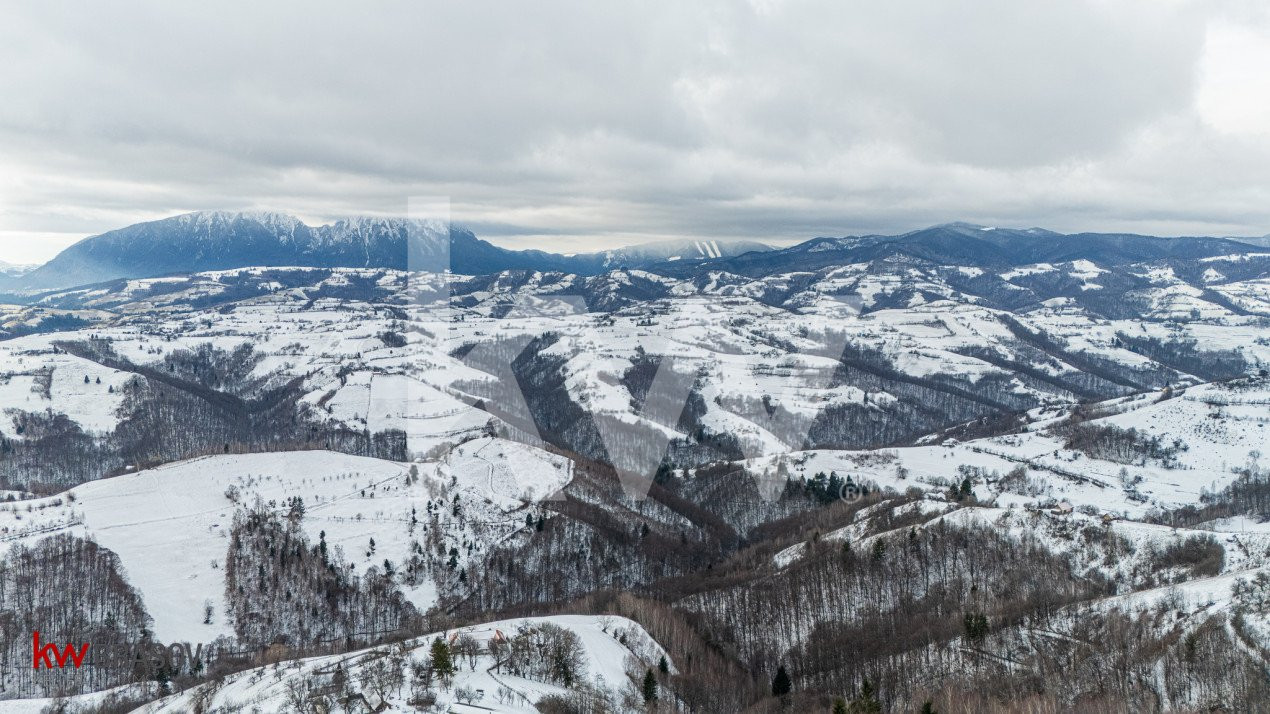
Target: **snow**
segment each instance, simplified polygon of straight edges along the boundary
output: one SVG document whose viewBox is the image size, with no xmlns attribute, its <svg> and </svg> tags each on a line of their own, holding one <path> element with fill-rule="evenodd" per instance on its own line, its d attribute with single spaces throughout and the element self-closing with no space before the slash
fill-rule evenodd
<svg viewBox="0 0 1270 714">
<path fill-rule="evenodd" d="M 672 674 L 676 669 L 667 652 L 636 622 L 616 616 L 562 615 L 548 617 L 508 619 L 468 626 L 430 634 L 393 645 L 287 662 L 278 667 L 262 667 L 228 675 L 207 704 L 210 710 L 277 712 L 289 710 L 289 684 L 298 680 L 327 681 L 337 665 L 345 669 L 349 682 L 357 690 L 363 668 L 381 663 L 393 652 L 404 653 L 403 670 L 408 683 L 412 664 L 428 662 L 431 644 L 437 637 L 448 640 L 467 634 L 484 647 L 497 632 L 510 639 L 523 628 L 553 624 L 578 635 L 586 671 L 582 681 L 618 700 L 623 689 L 638 684 L 633 676 L 655 668 L 664 656 Z M 535 704 L 547 695 L 566 695 L 571 691 L 561 686 L 495 671 L 493 658 L 482 653 L 472 667 L 464 660 L 455 662 L 459 669 L 450 687 L 437 687 L 439 710 L 457 712 L 480 711 L 501 713 L 536 712 Z M 137 710 L 138 714 L 184 714 L 194 710 L 195 699 L 211 685 L 201 685 L 145 705 Z M 39 714 L 53 699 L 0 700 L 0 714 Z M 131 685 L 113 690 L 68 698 L 70 705 L 81 706 L 99 702 L 112 692 L 147 691 L 151 685 Z M 406 703 L 411 691 L 408 684 L 400 693 L 392 692 L 387 700 L 391 711 L 412 710 Z M 458 702 L 455 691 L 461 688 L 481 694 L 470 707 Z M 374 692 L 363 692 L 371 702 L 380 702 Z M 511 696 L 500 698 L 500 689 Z"/>
<path fill-rule="evenodd" d="M 117 420 L 117 410 L 122 402 L 124 385 L 133 375 L 111 369 L 63 353 L 55 355 L 37 349 L 27 350 L 0 342 L 0 363 L 9 368 L 6 372 L 0 372 L 0 409 L 18 409 L 29 412 L 42 412 L 50 409 L 75 415 L 76 420 L 86 432 L 105 433 L 113 429 Z M 4 417 L 0 422 L 0 436 L 20 438 L 10 420 Z M 37 378 L 42 373 L 51 373 L 51 382 L 47 398 L 37 384 Z"/>
<path fill-rule="evenodd" d="M 1011 492 L 993 483 L 976 482 L 976 494 L 981 500 L 995 498 L 999 504 L 1022 506 L 1066 499 L 1076 506 L 1136 518 L 1155 508 L 1166 509 L 1197 503 L 1202 493 L 1221 490 L 1238 476 L 1233 469 L 1255 461 L 1253 454 L 1270 452 L 1270 417 L 1265 410 L 1270 401 L 1270 384 L 1233 394 L 1219 386 L 1207 385 L 1190 388 L 1183 396 L 1170 399 L 1136 398 L 1106 402 L 1113 414 L 1091 422 L 1136 429 L 1169 445 L 1177 439 L 1186 446 L 1174 468 L 1153 462 L 1124 464 L 1094 459 L 1063 448 L 1062 440 L 1047 430 L 1058 420 L 1041 416 L 1033 427 L 1024 433 L 944 445 L 895 448 L 881 452 L 816 450 L 770 455 L 742 462 L 751 475 L 770 471 L 780 460 L 793 465 L 792 476 L 809 478 L 817 472 L 851 475 L 857 482 L 866 480 L 902 492 L 913 485 L 940 495 L 951 483 L 960 483 L 962 465 L 1000 476 L 1021 465 L 1029 477 L 1045 489 L 1039 496 Z M 906 479 L 896 478 L 899 466 L 906 470 Z"/>
<path fill-rule="evenodd" d="M 482 438 L 462 444 L 447 455 L 446 465 L 450 473 L 461 475 L 460 482 L 471 492 L 496 504 L 506 512 L 515 510 L 527 503 L 535 503 L 555 497 L 571 480 L 573 462 L 564 457 L 512 441 L 492 438 Z"/>
<path fill-rule="evenodd" d="M 675 356 L 684 374 L 693 374 L 706 406 L 705 427 L 740 437 L 751 468 L 760 471 L 793 448 L 751 404 L 763 398 L 806 420 L 837 404 L 862 402 L 862 391 L 823 380 L 845 340 L 877 351 L 909 376 L 951 375 L 971 383 L 1008 372 L 967 354 L 967 347 L 987 348 L 1005 359 L 1028 359 L 1003 321 L 1008 314 L 949 286 L 947 268 L 856 264 L 752 278 L 713 270 L 694 283 L 629 269 L 585 279 L 607 297 L 655 281 L 673 297 L 598 313 L 536 315 L 507 321 L 489 317 L 499 304 L 583 284 L 574 278 L 497 276 L 471 295 L 471 308 L 408 304 L 409 291 L 441 287 L 456 278 L 373 270 L 331 270 L 324 286 L 372 280 L 409 307 L 408 346 L 389 348 L 376 336 L 401 322 L 378 305 L 309 296 L 312 286 L 274 292 L 193 316 L 183 300 L 224 290 L 219 280 L 265 272 L 254 267 L 189 276 L 181 295 L 135 296 L 176 279 L 133 280 L 117 290 L 92 291 L 108 322 L 85 331 L 111 340 L 116 350 L 135 362 L 156 365 L 171 351 L 211 344 L 227 350 L 249 341 L 264 357 L 255 374 L 302 378 L 308 404 L 326 420 L 358 430 L 404 429 L 415 457 L 435 453 L 420 469 L 433 489 L 454 479 L 492 520 L 512 526 L 512 513 L 556 494 L 569 477 L 568 464 L 544 451 L 485 438 L 492 415 L 472 406 L 481 385 L 503 378 L 451 356 L 458 345 L 491 345 L 550 330 L 560 337 L 546 354 L 564 357 L 563 376 L 570 398 L 615 422 L 656 426 L 634 410 L 622 378 L 637 350 Z M 1021 464 L 1048 491 L 1037 497 L 976 484 L 979 496 L 1021 506 L 1052 498 L 1125 516 L 1195 502 L 1201 493 L 1228 484 L 1251 450 L 1266 450 L 1265 389 L 1215 408 L 1204 399 L 1231 399 L 1216 387 L 1196 387 L 1180 399 L 1118 403 L 1109 422 L 1189 444 L 1177 467 L 1103 462 L 1065 451 L 1039 415 L 1024 434 L 946 446 L 895 448 L 891 464 L 864 458 L 877 452 L 823 451 L 794 453 L 800 472 L 839 470 L 901 490 L 913 484 L 938 493 L 963 464 L 1002 474 Z M 224 488 L 256 474 L 251 492 L 272 500 L 304 494 L 314 523 L 327 518 L 328 534 L 358 554 L 370 529 L 387 557 L 398 558 L 408 544 L 395 527 L 426 494 L 376 490 L 374 507 L 347 494 L 402 472 L 405 464 L 355 463 L 328 454 L 299 476 L 270 454 L 209 461 L 225 474 L 191 462 L 77 488 L 78 506 L 47 507 L 22 521 L 0 520 L 15 533 L 45 526 L 78 529 L 124 548 L 129 575 L 155 594 L 152 612 L 199 611 L 218 546 L 191 545 L 178 557 L 189 583 L 166 582 L 148 560 L 159 550 L 144 548 L 145 537 L 160 539 L 162 518 L 205 533 L 213 516 L 228 525 Z M 1204 281 L 1250 316 L 1238 314 L 1206 298 L 1205 288 L 1183 282 L 1170 268 L 1139 266 L 1153 285 L 1134 294 L 1148 307 L 1143 320 L 1106 320 L 1090 313 L 1076 297 L 1055 298 L 1009 318 L 1065 340 L 1071 350 L 1130 365 L 1150 365 L 1149 360 L 1115 344 L 1118 332 L 1168 339 L 1192 339 L 1211 349 L 1240 349 L 1252 365 L 1270 364 L 1270 341 L 1256 315 L 1270 313 L 1270 278 L 1227 281 L 1211 260 Z M 52 350 L 54 339 L 83 338 L 84 334 L 28 336 L 0 342 L 0 406 L 26 411 L 64 413 L 88 432 L 106 434 L 117 424 L 126 374 Z M 1090 261 L 1022 266 L 999 274 L 1006 280 L 1056 272 L 1080 281 L 1081 291 L 1107 290 L 1106 269 Z M 162 636 L 202 636 L 178 615 L 164 615 Z M 1053 359 L 1033 365 L 1048 374 L 1072 375 L 1073 367 Z M 1 418 L 0 435 L 19 440 L 11 418 Z M 135 514 L 123 519 L 101 504 L 114 502 Z M 1016 393 L 1054 400 L 1016 381 Z M 167 501 L 141 497 L 150 482 Z M 436 596 L 421 590 L 410 597 L 424 606 Z M 1139 482 L 1132 490 L 1121 485 L 1120 469 Z M 961 276 L 979 277 L 981 268 L 957 267 Z M 702 253 L 718 256 L 719 245 L 700 243 Z M 909 470 L 907 482 L 894 477 L 897 464 Z M 51 373 L 48 398 L 36 385 Z M 893 396 L 878 392 L 869 397 L 882 403 Z"/>
<path fill-rule="evenodd" d="M 305 401 L 316 403 L 326 395 L 325 387 L 331 387 L 333 394 L 324 404 L 330 415 L 346 423 L 358 423 L 374 432 L 392 429 L 405 431 L 411 449 L 421 454 L 441 444 L 457 442 L 463 435 L 474 433 L 489 421 L 489 415 L 418 379 L 406 375 L 359 371 L 347 376 L 341 385 L 334 382 L 317 386 Z"/>
<path fill-rule="evenodd" d="M 1071 269 L 1068 274 L 1076 278 L 1087 281 L 1108 272 L 1091 261 L 1082 259 L 1070 262 Z"/>
<path fill-rule="evenodd" d="M 122 686 L 112 689 L 66 698 L 12 699 L 0 700 L 0 714 L 42 714 L 57 710 L 50 707 L 59 706 L 66 702 L 71 702 L 76 707 L 83 707 L 93 711 L 90 707 L 101 706 L 112 696 L 125 697 L 129 700 L 143 699 L 152 699 L 159 694 L 157 681 Z M 78 711 L 73 708 L 69 711 Z"/>
<path fill-rule="evenodd" d="M 1251 253 L 1234 254 L 1218 256 L 1214 256 L 1198 259 L 1202 263 L 1225 262 L 1245 262 L 1270 257 L 1270 253 L 1260 252 L 1249 252 Z"/>
<path fill-rule="evenodd" d="M 1022 277 L 1036 274 L 1056 271 L 1057 269 L 1053 264 L 1045 263 L 1039 263 L 1034 265 L 1018 267 L 1000 274 L 1001 279 L 1008 281 L 1018 277 Z"/>
<path fill-rule="evenodd" d="M 1206 258 L 1202 281 L 1164 265 L 1134 265 L 1130 272 L 1149 283 L 1125 296 L 1143 306 L 1141 319 L 1108 319 L 1086 307 L 1124 283 L 1092 260 L 1033 264 L 999 273 L 1014 297 L 1045 281 L 1063 284 L 1064 296 L 1030 303 L 1017 314 L 954 288 L 985 274 L 982 268 L 898 263 L 839 265 L 754 278 L 715 270 L 686 281 L 637 270 L 620 270 L 591 278 L 510 273 L 491 277 L 457 302 L 416 300 L 419 293 L 460 283 L 454 276 L 409 274 L 388 270 L 334 269 L 318 284 L 282 290 L 283 280 L 259 283 L 264 293 L 217 310 L 192 310 L 189 299 L 221 295 L 235 278 L 281 276 L 288 268 L 244 268 L 185 277 L 128 281 L 116 287 L 74 291 L 101 323 L 79 333 L 29 336 L 0 342 L 0 405 L 7 409 L 65 414 L 88 433 L 108 434 L 119 422 L 123 387 L 132 376 L 53 350 L 53 341 L 99 335 L 133 361 L 154 366 L 174 350 L 251 344 L 263 357 L 254 376 L 301 380 L 305 403 L 324 421 L 358 431 L 405 430 L 421 480 L 404 483 L 412 465 L 320 452 L 214 456 L 77 486 L 70 493 L 0 507 L 0 550 L 62 531 L 89 536 L 120 555 L 128 578 L 142 593 L 161 641 L 206 641 L 231 631 L 224 615 L 222 561 L 234 511 L 260 498 L 276 507 L 298 495 L 308 507 L 302 526 L 313 540 L 320 530 L 362 572 L 386 559 L 401 563 L 411 549 L 410 515 L 439 500 L 457 497 L 478 530 L 444 516 L 445 546 L 473 543 L 465 561 L 518 536 L 535 504 L 557 497 L 572 476 L 568 459 L 533 446 L 495 438 L 497 419 L 474 405 L 481 389 L 507 377 L 454 356 L 457 346 L 498 347 L 551 330 L 559 339 L 545 354 L 559 358 L 569 398 L 615 423 L 647 426 L 675 435 L 636 410 L 623 378 L 637 352 L 671 356 L 702 397 L 705 429 L 737 437 L 751 475 L 787 465 L 795 478 L 832 471 L 900 492 L 920 488 L 926 498 L 901 508 L 951 522 L 992 524 L 1064 550 L 1063 527 L 1106 527 L 1145 549 L 1197 531 L 1211 533 L 1227 548 L 1227 573 L 1183 590 L 1197 601 L 1219 602 L 1232 577 L 1256 567 L 1265 554 L 1270 525 L 1229 518 L 1187 532 L 1132 522 L 1149 511 L 1197 503 L 1204 493 L 1223 488 L 1270 443 L 1270 385 L 1237 391 L 1184 376 L 1173 399 L 1151 392 L 1090 405 L 1107 415 L 1096 421 L 1186 443 L 1175 464 L 1110 462 L 1070 451 L 1052 428 L 1068 414 L 1062 398 L 1015 381 L 1008 388 L 1056 408 L 1032 410 L 1021 433 L 963 442 L 866 451 L 805 450 L 754 406 L 768 403 L 809 422 L 832 405 L 863 403 L 865 392 L 830 380 L 845 342 L 874 350 L 907 376 L 950 376 L 970 383 L 1011 374 L 969 351 L 980 347 L 1005 360 L 1029 360 L 1046 375 L 1074 376 L 1074 366 L 1020 349 L 1005 318 L 1065 341 L 1069 350 L 1130 366 L 1152 366 L 1151 360 L 1120 346 L 1117 334 L 1195 341 L 1208 349 L 1239 349 L 1253 367 L 1270 364 L 1265 316 L 1270 314 L 1270 278 L 1247 278 L 1249 254 Z M 493 319 L 510 303 L 583 289 L 613 310 Z M 594 657 L 593 672 L 615 684 L 626 677 L 613 638 L 585 618 L 570 621 Z M 390 294 L 383 305 L 317 295 L 319 290 L 370 281 Z M 965 476 L 962 467 L 974 469 L 974 495 L 983 506 L 954 509 L 943 494 Z M 271 704 L 279 685 L 264 681 L 227 687 L 228 696 Z M 0 310 L 6 325 L 31 325 L 42 314 L 22 306 Z M 861 540 L 872 511 L 823 538 Z M 405 593 L 422 610 L 438 601 L 437 585 L 427 582 Z M 683 244 L 683 255 L 722 256 L 718 242 Z M 377 336 L 391 328 L 407 335 L 406 347 L 389 347 Z M 625 298 L 651 285 L 669 296 L 651 302 Z M 479 669 L 462 680 L 492 692 L 498 687 Z M 1021 466 L 1029 486 L 1004 485 L 1003 475 Z M 788 565 L 801 554 L 801 543 L 776 555 L 776 565 Z M 554 689 L 523 681 L 516 686 L 532 699 Z M 1043 510 L 1062 500 L 1078 512 L 1060 517 Z M 339 235 L 352 240 L 367 224 L 343 223 Z M 23 439 L 6 414 L 0 432 L 7 439 Z M 215 623 L 202 625 L 203 601 L 215 605 Z M 886 404 L 896 396 L 873 391 L 872 404 Z M 238 505 L 224 495 L 231 485 L 242 491 Z M 371 537 L 378 544 L 373 558 L 364 553 Z M 493 625 L 472 629 L 488 638 Z M 826 240 L 824 250 L 849 244 Z"/>
<path fill-rule="evenodd" d="M 670 657 L 638 624 L 625 618 L 576 615 L 562 615 L 550 617 L 509 619 L 435 633 L 405 642 L 407 682 L 411 663 L 428 661 L 430 644 L 438 637 L 446 639 L 463 635 L 472 636 L 483 648 L 497 631 L 510 638 L 522 628 L 548 623 L 568 629 L 579 636 L 587 669 L 585 681 L 601 690 L 616 694 L 634 680 L 627 673 L 627 662 L 631 663 L 632 670 L 641 673 L 656 666 L 661 657 Z M 456 662 L 459 669 L 451 687 L 439 690 L 438 706 L 449 711 L 535 712 L 534 703 L 551 694 L 567 695 L 569 690 L 553 684 L 495 672 L 493 658 L 482 654 L 473 669 L 465 662 Z M 394 648 L 384 647 L 340 655 L 295 661 L 286 666 L 281 679 L 269 676 L 270 670 L 265 668 L 230 675 L 211 701 L 212 707 L 253 706 L 269 711 L 280 711 L 286 706 L 288 681 L 303 677 L 320 679 L 338 663 L 345 667 L 350 682 L 358 682 L 361 668 L 379 661 Z M 141 714 L 176 714 L 190 711 L 197 688 L 141 708 Z M 460 688 L 483 692 L 471 708 L 457 704 L 455 690 Z M 512 690 L 514 701 L 498 701 L 499 688 Z M 390 696 L 389 701 L 403 707 L 410 688 L 406 688 L 401 696 Z"/>
<path fill-rule="evenodd" d="M 420 483 L 404 485 L 409 465 L 324 451 L 309 451 L 218 456 L 190 460 L 77 486 L 67 494 L 0 507 L 0 549 L 62 531 L 90 537 L 119 555 L 130 582 L 140 590 L 160 641 L 206 642 L 232 631 L 226 615 L 222 564 L 236 507 L 225 494 L 232 485 L 240 490 L 239 504 L 252 505 L 257 498 L 278 504 L 299 495 L 308 507 L 302 525 L 313 543 L 324 529 L 329 544 L 340 547 L 360 572 L 387 559 L 399 564 L 408 560 L 414 540 L 408 525 L 413 508 L 422 520 L 425 504 L 452 480 L 462 490 L 468 518 L 482 523 L 488 544 L 522 528 L 524 516 L 512 513 L 557 493 L 572 476 L 562 458 L 522 444 L 488 438 L 457 449 L 447 464 L 419 464 Z M 402 590 L 422 610 L 434 604 L 437 592 L 428 581 L 418 588 Z M 451 539 L 479 541 L 477 536 L 446 521 L 442 525 L 454 528 Z M 204 602 L 211 601 L 217 615 L 211 625 L 202 624 Z M 369 537 L 377 541 L 374 558 L 362 555 Z"/>
</svg>

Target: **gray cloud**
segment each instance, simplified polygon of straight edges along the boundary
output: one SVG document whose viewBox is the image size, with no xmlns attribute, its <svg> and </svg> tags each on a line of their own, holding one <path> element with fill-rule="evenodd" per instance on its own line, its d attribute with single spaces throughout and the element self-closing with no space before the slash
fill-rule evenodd
<svg viewBox="0 0 1270 714">
<path fill-rule="evenodd" d="M 745 3 L 383 3 L 368 7 L 314 4 L 13 6 L 0 24 L 0 237 L 0 258 L 24 258 L 81 236 L 140 220 L 204 208 L 270 208 L 320 221 L 352 213 L 404 213 L 410 195 L 450 196 L 455 216 L 504 243 L 571 250 L 680 235 L 784 241 L 818 235 L 901 230 L 954 219 L 1066 229 L 1131 229 L 1169 233 L 1264 233 L 1270 230 L 1270 132 L 1259 131 L 1249 112 L 1270 113 L 1270 89 L 1229 80 L 1228 67 L 1267 59 L 1239 55 L 1270 35 L 1270 18 L 1253 2 L 1090 0 L 1086 2 L 759 0 Z"/>
</svg>

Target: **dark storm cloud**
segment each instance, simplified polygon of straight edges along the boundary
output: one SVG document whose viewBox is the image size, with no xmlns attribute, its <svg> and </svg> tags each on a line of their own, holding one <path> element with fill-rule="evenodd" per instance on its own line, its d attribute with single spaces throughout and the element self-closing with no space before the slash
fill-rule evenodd
<svg viewBox="0 0 1270 714">
<path fill-rule="evenodd" d="M 1111 0 L 1065 3 L 983 0 L 972 2 L 757 1 L 750 3 L 444 3 L 191 5 L 33 4 L 5 9 L 0 31 L 0 258 L 33 256 L 69 239 L 139 220 L 203 208 L 270 208 L 318 221 L 351 213 L 404 213 L 410 196 L 450 196 L 454 216 L 509 244 L 534 243 L 565 250 L 679 235 L 787 240 L 815 235 L 901 230 L 951 219 L 1072 229 L 1136 229 L 1162 232 L 1263 233 L 1269 229 L 1270 89 L 1244 66 L 1264 66 L 1270 23 L 1255 3 Z M 17 242 L 32 236 L 46 241 L 24 249 Z"/>
</svg>

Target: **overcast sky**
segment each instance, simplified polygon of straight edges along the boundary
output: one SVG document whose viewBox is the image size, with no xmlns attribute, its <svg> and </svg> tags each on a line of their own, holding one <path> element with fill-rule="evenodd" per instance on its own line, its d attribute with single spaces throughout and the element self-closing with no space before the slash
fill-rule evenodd
<svg viewBox="0 0 1270 714">
<path fill-rule="evenodd" d="M 278 209 L 317 223 L 349 214 L 404 214 L 411 196 L 449 196 L 454 218 L 501 245 L 571 251 L 670 237 L 751 238 L 781 242 L 821 235 L 901 231 L 952 220 L 1070 230 L 1133 230 L 1166 234 L 1264 234 L 1270 232 L 1270 15 L 1260 1 L 797 0 L 532 3 L 430 2 L 319 4 L 19 3 L 0 1 L 0 261 L 37 262 L 84 236 L 147 219 L 200 209 Z"/>
</svg>

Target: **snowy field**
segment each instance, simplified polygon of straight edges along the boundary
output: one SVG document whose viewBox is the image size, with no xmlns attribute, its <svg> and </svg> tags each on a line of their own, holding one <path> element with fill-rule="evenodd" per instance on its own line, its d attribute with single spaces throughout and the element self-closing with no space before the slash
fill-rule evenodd
<svg viewBox="0 0 1270 714">
<path fill-rule="evenodd" d="M 463 550 L 464 560 L 524 528 L 524 515 L 535 503 L 558 492 L 568 482 L 570 471 L 562 459 L 525 445 L 486 438 L 457 451 L 449 462 L 416 464 L 420 481 L 406 485 L 411 465 L 321 451 L 231 455 L 202 458 L 81 485 L 55 497 L 0 505 L 0 549 L 65 530 L 91 538 L 120 556 L 129 582 L 139 589 L 153 619 L 156 637 L 162 641 L 209 642 L 219 635 L 233 635 L 225 613 L 223 565 L 234 511 L 260 502 L 285 515 L 289 498 L 302 497 L 307 508 L 301 524 L 313 544 L 321 534 L 361 571 L 387 561 L 405 563 L 429 523 L 426 511 L 434 503 L 445 544 L 474 543 L 473 551 Z M 430 581 L 403 591 L 423 611 L 437 599 Z M 459 494 L 466 510 L 463 519 L 453 517 L 449 507 Z M 204 603 L 211 601 L 217 614 L 212 624 L 202 624 Z M 366 552 L 371 538 L 376 542 L 373 557 Z M 231 488 L 238 491 L 233 502 L 226 494 Z"/>
</svg>

